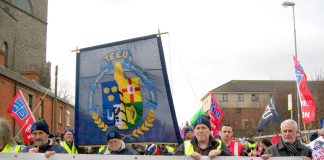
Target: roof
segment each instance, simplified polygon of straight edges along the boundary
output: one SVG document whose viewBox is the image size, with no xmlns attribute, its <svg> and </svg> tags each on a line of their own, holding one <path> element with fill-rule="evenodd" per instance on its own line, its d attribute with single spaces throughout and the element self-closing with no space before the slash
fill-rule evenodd
<svg viewBox="0 0 324 160">
<path fill-rule="evenodd" d="M 263 93 L 270 92 L 268 93 L 275 92 L 287 92 L 296 91 L 296 81 L 290 80 L 232 80 L 228 82 L 214 89 L 213 88 L 213 92 L 218 93 L 227 93 L 232 92 L 237 93 L 244 92 L 257 93 L 259 92 Z M 308 81 L 308 86 L 310 90 L 311 90 L 317 86 L 318 84 L 323 85 L 324 85 L 324 81 Z M 201 99 L 204 99 L 210 93 L 208 93 Z"/>
<path fill-rule="evenodd" d="M 0 65 L 0 75 L 1 75 L 17 82 L 26 86 L 30 87 L 32 89 L 44 94 L 46 93 L 48 89 L 35 82 L 31 80 L 29 80 L 25 78 L 16 72 L 13 71 L 9 69 L 4 67 L 5 66 Z M 54 94 L 50 89 L 49 92 L 48 91 L 47 96 L 53 98 L 53 100 L 55 96 Z M 62 102 L 70 105 L 74 107 L 74 105 L 73 105 L 59 97 L 57 97 L 58 100 Z"/>
<path fill-rule="evenodd" d="M 290 91 L 296 88 L 296 82 L 294 81 L 280 80 L 232 80 L 228 82 L 212 90 L 217 93 L 218 92 L 267 92 L 282 91 L 282 92 L 286 91 Z"/>
</svg>

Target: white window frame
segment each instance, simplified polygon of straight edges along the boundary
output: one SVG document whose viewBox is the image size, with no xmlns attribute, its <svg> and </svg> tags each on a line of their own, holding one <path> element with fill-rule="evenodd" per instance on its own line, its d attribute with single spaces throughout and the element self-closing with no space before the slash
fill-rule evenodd
<svg viewBox="0 0 324 160">
<path fill-rule="evenodd" d="M 61 126 L 62 122 L 62 107 L 60 107 L 59 114 L 59 123 Z"/>
<path fill-rule="evenodd" d="M 69 110 L 66 110 L 66 126 L 70 126 L 70 114 L 71 114 Z"/>
</svg>

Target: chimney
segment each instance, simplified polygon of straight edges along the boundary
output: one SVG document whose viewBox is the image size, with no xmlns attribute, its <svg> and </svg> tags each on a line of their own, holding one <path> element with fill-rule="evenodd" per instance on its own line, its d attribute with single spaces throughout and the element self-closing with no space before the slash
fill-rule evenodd
<svg viewBox="0 0 324 160">
<path fill-rule="evenodd" d="M 30 70 L 25 70 L 21 71 L 21 72 L 20 74 L 24 77 L 29 80 L 34 81 L 39 84 L 39 75 L 37 71 L 36 66 L 32 66 L 31 65 Z"/>
</svg>

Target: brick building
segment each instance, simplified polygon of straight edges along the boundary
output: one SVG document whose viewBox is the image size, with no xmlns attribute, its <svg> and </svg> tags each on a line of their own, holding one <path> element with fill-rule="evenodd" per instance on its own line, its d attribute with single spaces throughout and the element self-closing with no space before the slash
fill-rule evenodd
<svg viewBox="0 0 324 160">
<path fill-rule="evenodd" d="M 59 98 L 56 100 L 54 95 L 52 91 L 46 92 L 48 89 L 40 85 L 35 82 L 24 77 L 0 65 L 0 86 L 1 90 L 0 95 L 0 117 L 8 120 L 8 121 L 12 127 L 12 130 L 15 136 L 19 131 L 19 127 L 12 117 L 7 114 L 7 109 L 14 97 L 17 91 L 21 90 L 29 106 L 34 113 L 35 120 L 36 119 L 42 118 L 46 120 L 50 127 L 50 132 L 60 133 L 64 133 L 66 128 L 74 128 L 74 106 L 63 100 Z M 41 100 L 46 93 L 47 94 L 42 103 Z M 54 127 L 54 120 L 56 120 L 55 129 Z M 56 107 L 54 110 L 54 105 L 56 102 Z M 53 118 L 55 112 L 56 118 Z"/>
<path fill-rule="evenodd" d="M 35 119 L 44 118 L 48 123 L 50 127 L 50 132 L 63 133 L 66 128 L 74 128 L 74 106 L 59 98 L 56 98 L 52 91 L 47 92 L 50 87 L 50 63 L 46 61 L 46 45 L 47 23 L 47 0 L 0 0 L 0 91 L 0 118 L 7 119 L 12 127 L 12 130 L 15 136 L 19 131 L 19 127 L 12 117 L 9 116 L 6 112 L 9 105 L 18 90 L 21 90 L 29 106 L 34 113 Z M 46 95 L 42 103 L 41 100 L 46 93 Z"/>
<path fill-rule="evenodd" d="M 283 119 L 287 119 L 291 117 L 291 113 L 287 110 L 288 102 L 288 94 L 292 94 L 293 100 L 292 99 L 293 107 L 296 106 L 296 85 L 295 81 L 262 80 L 232 80 L 214 89 L 213 90 L 222 106 L 224 113 L 223 124 L 230 124 L 234 129 L 236 136 L 248 136 L 249 134 L 260 135 L 256 130 L 258 123 L 272 95 L 274 94 L 277 102 L 283 115 Z M 306 126 L 309 129 L 319 128 L 319 119 L 324 116 L 323 103 L 324 81 L 309 81 L 308 85 L 313 95 L 317 110 L 316 121 Z M 262 134 L 272 134 L 280 131 L 279 124 L 272 124 L 268 129 L 264 130 Z M 210 106 L 210 93 L 207 93 L 202 99 L 202 104 L 206 112 Z M 293 109 L 293 119 L 297 120 L 297 109 Z"/>
</svg>

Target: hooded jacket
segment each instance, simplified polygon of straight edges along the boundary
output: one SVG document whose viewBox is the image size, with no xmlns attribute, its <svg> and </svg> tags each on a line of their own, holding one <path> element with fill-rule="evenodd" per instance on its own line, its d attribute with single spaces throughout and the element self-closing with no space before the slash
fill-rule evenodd
<svg viewBox="0 0 324 160">
<path fill-rule="evenodd" d="M 105 154 L 110 155 L 108 154 L 117 155 L 138 155 L 138 152 L 136 151 L 132 148 L 126 146 L 125 144 L 126 143 L 121 140 L 122 144 L 121 148 L 117 151 L 110 151 L 107 145 L 106 147 L 105 145 L 104 149 L 98 154 Z"/>
</svg>

